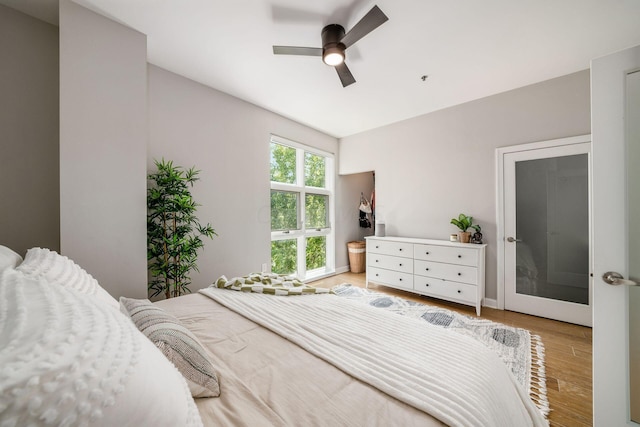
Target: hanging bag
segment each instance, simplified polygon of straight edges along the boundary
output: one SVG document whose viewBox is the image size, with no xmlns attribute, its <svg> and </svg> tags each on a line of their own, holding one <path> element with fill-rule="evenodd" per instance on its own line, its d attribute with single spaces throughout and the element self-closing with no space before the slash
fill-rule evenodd
<svg viewBox="0 0 640 427">
<path fill-rule="evenodd" d="M 361 192 L 361 200 L 359 210 L 367 214 L 371 214 L 372 212 L 371 206 L 368 201 L 364 196 Z"/>
<path fill-rule="evenodd" d="M 359 224 L 361 228 L 371 228 L 372 226 L 371 222 L 366 214 L 371 214 L 372 212 L 371 206 L 367 200 L 361 192 L 360 204 L 359 209 Z"/>
</svg>

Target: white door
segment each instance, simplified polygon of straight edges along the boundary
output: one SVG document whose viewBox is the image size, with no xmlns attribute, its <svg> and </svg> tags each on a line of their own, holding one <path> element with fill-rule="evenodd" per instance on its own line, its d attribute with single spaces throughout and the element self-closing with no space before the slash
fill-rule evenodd
<svg viewBox="0 0 640 427">
<path fill-rule="evenodd" d="M 640 46 L 592 61 L 591 73 L 592 83 L 592 112 L 594 275 L 593 381 L 594 393 L 594 423 L 595 427 L 640 425 L 640 349 L 637 344 L 640 333 L 640 302 L 640 288 L 623 285 L 615 286 L 605 283 L 603 276 L 608 272 L 615 272 L 626 278 L 640 280 L 640 175 L 638 171 L 640 161 Z"/>
<path fill-rule="evenodd" d="M 592 319 L 591 305 L 590 250 L 590 136 L 586 135 L 498 149 L 498 160 L 501 164 L 500 172 L 503 176 L 501 191 L 503 218 L 499 249 L 503 256 L 504 309 L 590 326 Z"/>
</svg>

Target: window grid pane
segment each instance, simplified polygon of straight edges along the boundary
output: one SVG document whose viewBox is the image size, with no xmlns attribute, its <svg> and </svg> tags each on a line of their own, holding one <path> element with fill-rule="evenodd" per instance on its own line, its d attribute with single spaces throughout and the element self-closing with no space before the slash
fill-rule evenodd
<svg viewBox="0 0 640 427">
<path fill-rule="evenodd" d="M 271 272 L 278 274 L 294 274 L 297 269 L 297 239 L 289 239 L 287 240 L 271 241 Z"/>
<path fill-rule="evenodd" d="M 306 152 L 305 153 L 305 186 L 324 188 L 326 184 L 325 181 L 325 157 Z"/>
<path fill-rule="evenodd" d="M 270 177 L 271 181 L 290 184 L 296 184 L 296 149 L 272 142 L 270 145 Z"/>
<path fill-rule="evenodd" d="M 271 231 L 290 230 L 298 230 L 298 193 L 272 190 L 271 193 Z"/>
<path fill-rule="evenodd" d="M 326 236 L 318 236 L 314 237 L 307 238 L 306 253 L 306 270 L 312 270 L 324 267 L 326 266 Z"/>
<path fill-rule="evenodd" d="M 328 196 L 316 194 L 307 194 L 305 196 L 305 226 L 308 228 L 323 228 L 327 227 L 328 200 Z"/>
</svg>

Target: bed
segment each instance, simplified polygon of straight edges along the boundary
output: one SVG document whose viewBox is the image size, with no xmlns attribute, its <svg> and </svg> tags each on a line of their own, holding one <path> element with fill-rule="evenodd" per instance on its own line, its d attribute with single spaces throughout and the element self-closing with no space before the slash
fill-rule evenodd
<svg viewBox="0 0 640 427">
<path fill-rule="evenodd" d="M 159 306 L 173 314 L 194 333 L 203 345 L 210 350 L 212 360 L 219 373 L 221 393 L 217 398 L 195 399 L 204 425 L 251 426 L 310 426 L 314 425 L 375 426 L 401 425 L 406 426 L 438 426 L 445 425 L 420 411 L 395 399 L 391 399 L 384 393 L 357 380 L 295 344 L 222 305 L 202 294 L 198 293 L 158 302 Z"/>
<path fill-rule="evenodd" d="M 46 329 L 51 333 L 61 333 L 67 354 L 46 363 L 36 357 L 25 361 L 0 349 L 0 424 L 13 425 L 113 425 L 336 426 L 547 425 L 545 418 L 494 354 L 473 341 L 445 330 L 426 328 L 409 319 L 330 295 L 279 296 L 211 287 L 197 293 L 152 304 L 152 309 L 171 317 L 190 335 L 215 374 L 216 397 L 197 397 L 187 373 L 157 344 L 152 346 L 133 315 L 130 321 L 121 311 L 123 307 L 107 294 L 91 276 L 70 260 L 41 248 L 3 265 L 0 249 L 0 343 L 24 354 L 53 340 L 43 335 L 29 343 L 34 331 Z M 76 378 L 68 378 L 69 371 L 82 373 L 90 386 L 78 389 Z M 53 305 L 62 311 L 57 324 L 69 327 L 50 327 Z M 70 401 L 47 400 L 54 388 Z M 85 349 L 82 337 L 104 345 Z M 81 410 L 83 402 L 94 402 L 93 411 Z M 115 357 L 104 353 L 104 348 L 118 348 Z M 24 323 L 9 324 L 12 313 Z M 78 363 L 78 354 L 87 359 L 87 366 Z M 63 338 L 71 330 L 75 340 Z M 125 337 L 114 344 L 113 335 Z M 127 345 L 137 348 L 129 356 Z M 146 329 L 159 330 L 158 322 Z M 91 361 L 87 354 L 102 355 Z M 11 366 L 20 368 L 9 373 Z"/>
</svg>

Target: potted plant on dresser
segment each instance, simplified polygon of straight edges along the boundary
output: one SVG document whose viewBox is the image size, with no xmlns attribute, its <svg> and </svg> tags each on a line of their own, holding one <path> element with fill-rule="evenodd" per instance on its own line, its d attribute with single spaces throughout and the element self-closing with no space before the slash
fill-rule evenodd
<svg viewBox="0 0 640 427">
<path fill-rule="evenodd" d="M 467 230 L 474 229 L 480 233 L 480 225 L 473 225 L 473 218 L 462 213 L 456 218 L 452 218 L 450 223 L 458 227 L 460 231 L 458 233 L 458 238 L 459 242 L 464 243 L 469 243 L 470 241 L 471 233 Z"/>
</svg>

